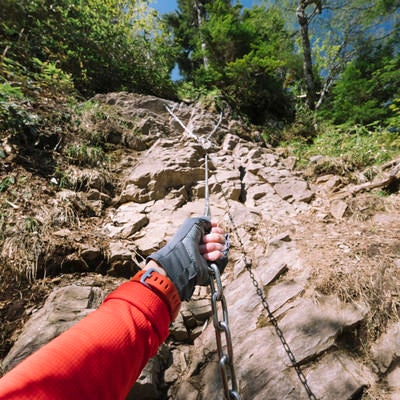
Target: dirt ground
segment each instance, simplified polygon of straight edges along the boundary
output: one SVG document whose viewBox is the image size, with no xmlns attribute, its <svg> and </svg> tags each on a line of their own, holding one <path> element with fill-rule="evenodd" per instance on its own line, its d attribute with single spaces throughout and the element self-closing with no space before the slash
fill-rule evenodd
<svg viewBox="0 0 400 400">
<path fill-rule="evenodd" d="M 349 208 L 344 218 L 336 221 L 333 217 L 321 220 L 317 215 L 300 217 L 300 227 L 297 231 L 295 237 L 305 262 L 311 266 L 313 271 L 312 280 L 316 291 L 325 294 L 337 293 L 344 302 L 363 302 L 369 305 L 370 309 L 367 324 L 360 329 L 359 336 L 359 341 L 360 350 L 367 350 L 371 342 L 384 332 L 388 322 L 399 320 L 400 316 L 400 282 L 399 278 L 400 258 L 400 194 L 393 194 L 383 197 L 376 193 L 364 193 L 348 200 Z"/>
</svg>

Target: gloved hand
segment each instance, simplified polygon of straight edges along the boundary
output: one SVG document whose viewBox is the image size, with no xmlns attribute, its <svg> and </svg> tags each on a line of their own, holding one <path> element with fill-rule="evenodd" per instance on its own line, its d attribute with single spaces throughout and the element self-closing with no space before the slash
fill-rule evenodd
<svg viewBox="0 0 400 400">
<path fill-rule="evenodd" d="M 211 223 L 209 218 L 203 217 L 187 219 L 167 245 L 158 251 L 150 255 L 147 260 L 151 259 L 155 261 L 164 268 L 168 276 L 176 287 L 182 300 L 188 300 L 193 293 L 195 285 L 207 285 L 209 281 L 208 265 L 206 260 L 200 253 L 199 246 L 205 234 L 211 230 Z M 225 249 L 222 252 L 224 256 L 215 262 L 222 272 L 227 263 L 227 257 L 229 246 L 225 245 Z"/>
</svg>

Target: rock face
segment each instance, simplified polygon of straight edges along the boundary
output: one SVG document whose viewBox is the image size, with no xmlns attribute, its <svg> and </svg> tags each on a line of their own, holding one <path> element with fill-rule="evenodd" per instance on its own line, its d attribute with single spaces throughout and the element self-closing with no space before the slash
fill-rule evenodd
<svg viewBox="0 0 400 400">
<path fill-rule="evenodd" d="M 35 312 L 26 325 L 24 331 L 19 337 L 14 347 L 3 361 L 3 369 L 6 371 L 12 368 L 28 355 L 48 342 L 70 327 L 100 305 L 105 293 L 100 288 L 91 286 L 80 286 L 79 283 L 57 289 L 51 294 L 44 305 L 39 311 Z"/>
<path fill-rule="evenodd" d="M 399 329 L 398 324 L 372 348 L 373 366 L 366 366 L 350 349 L 368 310 L 363 304 L 344 304 L 334 297 L 315 293 L 310 282 L 311 268 L 305 264 L 292 234 L 299 224 L 297 217 L 311 214 L 318 192 L 300 175 L 292 171 L 293 163 L 269 149 L 240 138 L 235 132 L 240 124 L 224 120 L 207 150 L 209 157 L 211 205 L 212 218 L 221 222 L 231 234 L 232 246 L 229 265 L 223 277 L 224 292 L 228 308 L 234 355 L 234 364 L 242 400 L 308 399 L 307 388 L 320 400 L 358 399 L 365 388 L 384 378 L 395 399 L 400 398 L 399 378 Z M 140 143 L 128 137 L 120 138 L 127 146 L 138 150 L 136 159 L 125 160 L 121 180 L 124 184 L 117 205 L 109 208 L 102 229 L 110 239 L 109 252 L 110 274 L 127 277 L 136 271 L 141 259 L 164 244 L 186 217 L 204 215 L 204 148 L 193 138 L 185 136 L 180 126 L 166 111 L 165 106 L 174 107 L 177 116 L 202 138 L 211 132 L 217 117 L 200 109 L 197 114 L 188 106 L 150 97 L 121 94 L 99 95 L 100 100 L 125 110 L 125 117 L 136 121 L 141 137 Z M 223 398 L 214 328 L 212 323 L 209 288 L 198 288 L 191 302 L 185 303 L 171 329 L 170 338 L 157 357 L 149 363 L 129 398 L 141 399 L 210 400 Z M 84 286 L 74 285 L 55 290 L 43 308 L 34 314 L 2 365 L 9 369 L 27 355 L 97 307 L 106 290 L 93 286 L 93 282 Z M 332 208 L 334 218 L 342 218 L 346 208 L 343 203 Z M 302 383 L 293 365 L 293 359 L 300 367 L 307 384 Z"/>
</svg>

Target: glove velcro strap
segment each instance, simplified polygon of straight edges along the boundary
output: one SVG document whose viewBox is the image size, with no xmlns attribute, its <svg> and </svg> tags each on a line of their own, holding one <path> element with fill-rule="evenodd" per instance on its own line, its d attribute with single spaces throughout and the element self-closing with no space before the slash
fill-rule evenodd
<svg viewBox="0 0 400 400">
<path fill-rule="evenodd" d="M 179 293 L 172 281 L 167 277 L 157 272 L 155 269 L 150 268 L 147 270 L 141 270 L 130 279 L 133 281 L 139 282 L 155 292 L 168 306 L 170 313 L 172 322 L 176 319 L 180 308 L 181 302 Z"/>
</svg>

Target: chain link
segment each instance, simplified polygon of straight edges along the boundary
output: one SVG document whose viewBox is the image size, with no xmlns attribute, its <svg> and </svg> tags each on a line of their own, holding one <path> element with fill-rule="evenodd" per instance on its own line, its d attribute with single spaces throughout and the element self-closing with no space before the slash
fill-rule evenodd
<svg viewBox="0 0 400 400">
<path fill-rule="evenodd" d="M 240 396 L 238 390 L 236 376 L 233 363 L 233 349 L 229 325 L 227 305 L 223 291 L 220 273 L 216 264 L 212 264 L 209 266 L 209 270 L 211 293 L 211 303 L 212 307 L 213 323 L 215 330 L 217 347 L 219 359 L 219 364 L 224 393 L 226 400 L 240 400 Z"/>
</svg>

